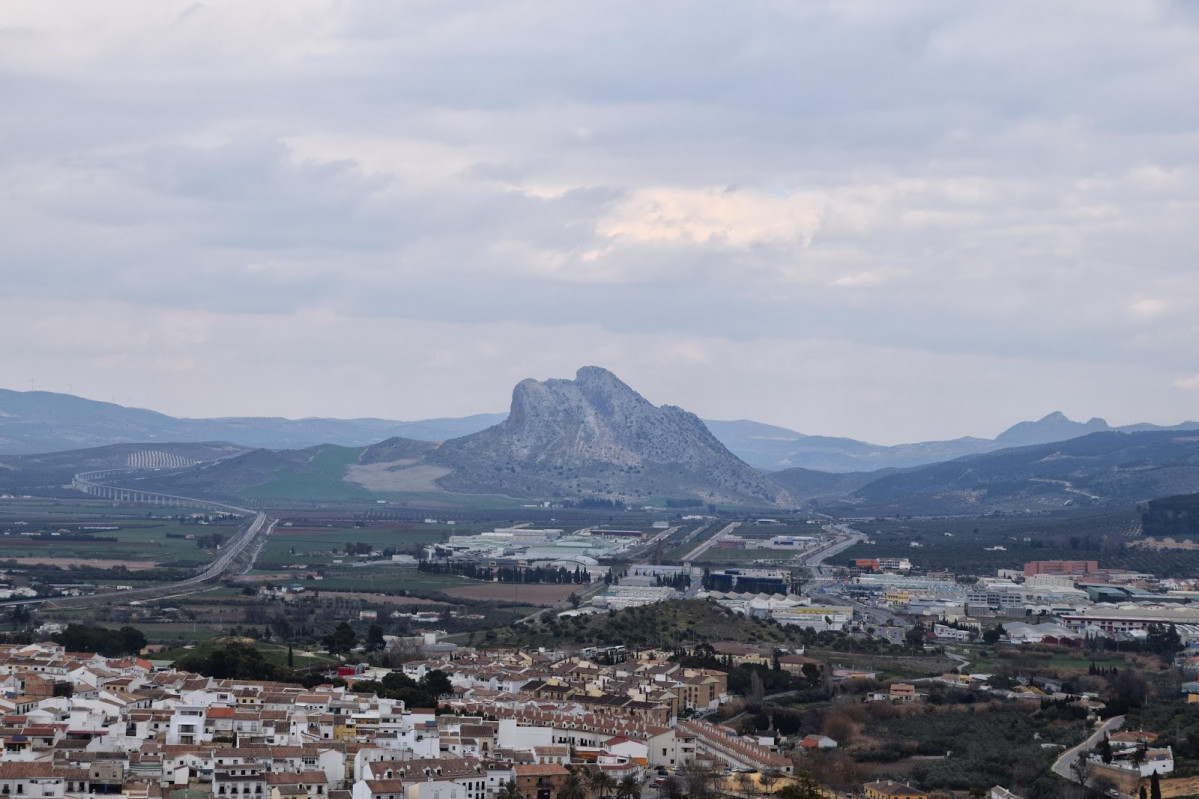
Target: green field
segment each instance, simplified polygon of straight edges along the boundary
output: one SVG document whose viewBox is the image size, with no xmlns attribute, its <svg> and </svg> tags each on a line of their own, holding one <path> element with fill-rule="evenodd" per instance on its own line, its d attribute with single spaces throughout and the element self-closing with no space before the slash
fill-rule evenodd
<svg viewBox="0 0 1199 799">
<path fill-rule="evenodd" d="M 394 548 L 401 552 L 442 540 L 446 532 L 445 528 L 415 524 L 370 524 L 359 528 L 339 526 L 276 526 L 259 556 L 257 567 L 263 570 L 275 569 L 294 564 L 327 565 L 339 559 L 348 564 L 360 559 L 347 553 L 347 544 L 370 544 L 374 553 L 382 553 L 385 549 Z"/>
<path fill-rule="evenodd" d="M 362 450 L 358 448 L 328 446 L 320 449 L 303 468 L 279 470 L 271 481 L 262 484 L 246 487 L 240 491 L 241 495 L 251 499 L 324 499 L 337 500 L 368 499 L 374 495 L 359 485 L 343 481 L 347 468 L 357 462 Z"/>
<path fill-rule="evenodd" d="M 169 509 L 159 508 L 146 508 L 142 506 L 116 505 L 110 500 L 64 500 L 33 498 L 16 498 L 12 499 L 0 499 L 0 526 L 10 523 L 9 518 L 45 517 L 55 519 L 78 517 L 82 518 L 118 516 L 132 518 L 146 518 L 152 515 L 157 516 L 199 513 L 207 512 L 200 508 L 174 507 Z"/>
<path fill-rule="evenodd" d="M 712 547 L 693 560 L 696 564 L 711 565 L 746 565 L 758 560 L 770 562 L 768 567 L 783 565 L 795 557 L 796 551 L 761 549 L 732 549 Z"/>
<path fill-rule="evenodd" d="M 67 514 L 51 516 L 24 514 L 17 518 L 0 520 L 0 560 L 11 558 L 70 558 L 162 563 L 179 566 L 191 566 L 204 563 L 212 559 L 214 552 L 199 548 L 196 540 L 187 540 L 185 536 L 203 537 L 215 533 L 227 540 L 238 534 L 240 527 L 233 523 L 216 525 L 184 524 L 175 518 L 136 516 L 116 516 L 102 517 Z M 81 531 L 78 535 L 57 530 L 75 531 L 88 526 L 118 526 L 118 530 Z M 28 533 L 41 531 L 37 537 L 30 537 Z"/>
<path fill-rule="evenodd" d="M 515 508 L 527 504 L 528 500 L 520 500 L 505 496 L 464 494 L 448 492 L 373 492 L 358 484 L 344 480 L 349 467 L 358 463 L 363 448 L 354 447 L 326 446 L 319 449 L 307 463 L 290 468 L 279 469 L 269 481 L 241 489 L 238 494 L 246 499 L 270 502 L 279 501 L 311 501 L 347 503 L 361 503 L 361 507 L 366 508 L 383 496 L 402 507 L 437 509 L 441 508 L 482 509 Z"/>
<path fill-rule="evenodd" d="M 726 526 L 727 522 L 720 521 L 711 524 L 700 532 L 693 538 L 685 542 L 684 541 L 688 534 L 696 529 L 694 526 L 685 528 L 681 533 L 671 537 L 668 542 L 670 549 L 664 548 L 664 560 L 668 562 L 676 562 L 700 544 L 714 536 Z"/>
<path fill-rule="evenodd" d="M 1087 670 L 1092 663 L 1105 668 L 1116 667 L 1122 669 L 1127 665 L 1126 657 L 1118 653 L 1096 653 L 1092 658 L 1087 652 L 1071 648 L 1046 648 L 1052 652 L 1050 658 L 1019 657 L 1022 653 L 1019 648 L 1007 647 L 992 648 L 981 645 L 970 645 L 957 648 L 960 653 L 971 658 L 970 664 L 964 671 L 975 673 L 991 673 L 999 669 L 1027 669 L 1031 663 L 1037 669 L 1072 669 Z M 1002 651 L 1017 657 L 1003 657 L 999 656 Z"/>
<path fill-rule="evenodd" d="M 407 492 L 381 493 L 376 496 L 385 497 L 398 504 L 415 508 L 476 511 L 520 509 L 528 506 L 529 500 L 494 494 L 468 494 L 445 491 L 446 492 Z"/>
</svg>

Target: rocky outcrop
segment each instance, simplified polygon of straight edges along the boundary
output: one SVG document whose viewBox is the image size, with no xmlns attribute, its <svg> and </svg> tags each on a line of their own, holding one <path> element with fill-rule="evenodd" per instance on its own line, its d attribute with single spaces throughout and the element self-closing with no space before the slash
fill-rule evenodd
<svg viewBox="0 0 1199 799">
<path fill-rule="evenodd" d="M 786 505 L 791 501 L 787 492 L 730 453 L 695 415 L 673 406 L 655 407 L 610 372 L 599 367 L 583 367 L 574 380 L 523 381 L 515 387 L 509 416 L 504 422 L 475 434 L 448 441 L 422 460 L 453 469 L 438 483 L 450 490 L 551 498 L 599 498 L 637 501 L 655 498 L 685 498 L 713 502 Z"/>
</svg>

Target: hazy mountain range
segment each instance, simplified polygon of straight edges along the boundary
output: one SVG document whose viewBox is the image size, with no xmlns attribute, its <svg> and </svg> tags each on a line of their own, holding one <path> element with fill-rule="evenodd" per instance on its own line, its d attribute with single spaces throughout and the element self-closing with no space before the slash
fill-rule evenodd
<svg viewBox="0 0 1199 799">
<path fill-rule="evenodd" d="M 393 497 L 452 503 L 455 493 L 559 501 L 614 498 L 635 503 L 673 499 L 764 507 L 812 507 L 848 515 L 1014 512 L 1128 504 L 1199 489 L 1199 437 L 1192 422 L 1169 430 L 1145 425 L 1113 431 L 1101 419 L 1077 424 L 1058 414 L 1015 426 L 992 441 L 972 439 L 882 448 L 848 439 L 808 436 L 752 422 L 707 422 L 675 406 L 655 407 L 605 369 L 584 366 L 574 380 L 523 381 L 514 388 L 510 412 L 485 428 L 441 442 L 394 436 L 372 442 L 273 449 L 226 443 L 172 443 L 154 439 L 63 452 L 0 457 L 0 491 L 61 493 L 75 471 L 128 466 L 160 467 L 128 477 L 142 487 L 188 496 L 323 500 Z M 404 423 L 354 419 L 340 429 L 338 420 L 177 420 L 153 413 L 55 395 L 48 411 L 37 395 L 20 394 L 16 403 L 0 404 L 0 431 L 54 430 L 54 412 L 75 411 L 61 427 L 70 436 L 139 435 L 152 423 L 159 437 L 190 431 L 253 429 L 260 435 L 299 436 L 344 429 L 362 437 L 377 429 L 426 431 L 482 424 L 481 419 Z M 958 456 L 931 464 L 839 473 L 794 467 L 766 474 L 739 458 L 737 448 L 759 462 L 773 451 L 862 463 L 894 463 L 901 458 Z M 961 455 L 969 447 L 992 450 Z"/>
<path fill-rule="evenodd" d="M 828 472 L 857 472 L 893 468 L 907 468 L 1010 448 L 1063 441 L 1098 432 L 1142 432 L 1199 429 L 1199 422 L 1188 421 L 1169 428 L 1144 423 L 1112 428 L 1104 419 L 1093 418 L 1086 422 L 1074 422 L 1060 412 L 1053 412 L 1038 420 L 1017 423 L 993 439 L 966 437 L 949 440 L 882 446 L 847 438 L 807 435 L 783 428 L 750 421 L 704 421 L 714 434 L 732 451 L 755 468 L 771 472 L 797 467 Z"/>
<path fill-rule="evenodd" d="M 896 513 L 957 514 L 1000 511 L 1011 512 L 1054 510 L 1068 507 L 1129 506 L 1156 498 L 1199 491 L 1199 436 L 1189 432 L 1172 430 L 1122 432 L 1108 430 L 1064 441 L 1012 448 L 880 475 L 865 481 L 839 500 L 875 516 Z M 776 481 L 788 486 L 787 472 L 771 475 Z"/>
<path fill-rule="evenodd" d="M 275 417 L 177 418 L 156 412 L 49 392 L 22 392 L 0 389 L 0 455 L 58 452 L 122 443 L 180 442 L 229 442 L 246 448 L 299 449 L 320 445 L 367 446 L 391 437 L 441 442 L 479 432 L 502 422 L 508 414 L 496 413 L 415 421 L 313 418 L 293 420 Z M 1186 422 L 1170 428 L 1141 424 L 1113 428 L 1100 418 L 1075 423 L 1056 411 L 1036 421 L 1019 422 L 993 439 L 966 437 L 950 440 L 883 446 L 847 438 L 804 434 L 789 429 L 748 420 L 726 421 L 703 420 L 714 436 L 736 456 L 757 470 L 770 472 L 799 467 L 827 472 L 866 472 L 890 468 L 908 468 L 1006 448 L 1067 440 L 1094 432 L 1110 431 L 1199 430 L 1199 422 Z"/>
<path fill-rule="evenodd" d="M 156 412 L 50 392 L 19 392 L 0 389 L 0 454 L 29 454 L 81 449 L 121 443 L 178 442 L 230 442 L 247 448 L 296 449 L 319 445 L 366 446 L 394 436 L 435 442 L 470 434 L 499 423 L 507 414 L 480 414 L 458 418 L 434 419 L 409 422 L 369 418 L 359 419 L 311 418 L 292 420 L 276 417 L 233 417 L 202 419 L 177 418 Z"/>
</svg>

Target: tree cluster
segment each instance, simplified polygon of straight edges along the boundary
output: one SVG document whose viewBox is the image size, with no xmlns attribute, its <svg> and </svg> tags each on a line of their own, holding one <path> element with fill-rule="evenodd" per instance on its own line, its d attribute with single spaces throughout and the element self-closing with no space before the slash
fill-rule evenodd
<svg viewBox="0 0 1199 799">
<path fill-rule="evenodd" d="M 510 566 L 490 567 L 468 562 L 434 562 L 422 561 L 418 566 L 418 570 L 425 573 L 458 575 L 473 579 L 491 582 L 534 584 L 588 584 L 592 581 L 589 571 L 578 566 L 573 570 L 562 567 L 526 567 Z"/>
<path fill-rule="evenodd" d="M 626 505 L 623 501 L 614 499 L 607 499 L 596 497 L 585 497 L 578 500 L 563 500 L 560 504 L 565 508 L 596 509 L 622 511 L 626 509 Z"/>
<path fill-rule="evenodd" d="M 398 671 L 392 671 L 379 680 L 368 680 L 355 682 L 351 686 L 351 690 L 358 692 L 374 693 L 383 698 L 402 700 L 406 707 L 436 708 L 439 697 L 452 693 L 452 685 L 447 674 L 440 670 L 430 670 L 418 681 Z"/>
<path fill-rule="evenodd" d="M 107 657 L 115 657 L 123 655 L 137 655 L 146 645 L 146 637 L 141 631 L 131 626 L 124 626 L 116 630 L 100 627 L 93 627 L 76 624 L 69 624 L 64 631 L 52 636 L 52 640 L 64 646 L 67 651 L 76 652 L 95 652 Z"/>
<path fill-rule="evenodd" d="M 225 535 L 216 532 L 203 535 L 199 535 L 195 537 L 196 546 L 201 549 L 215 549 L 221 545 L 225 540 Z"/>
<path fill-rule="evenodd" d="M 691 577 L 682 571 L 669 576 L 657 575 L 655 579 L 655 584 L 660 587 L 670 587 L 680 591 L 685 591 L 691 586 Z"/>
<path fill-rule="evenodd" d="M 313 682 L 321 678 L 315 675 L 311 680 L 289 668 L 267 661 L 260 650 L 249 644 L 239 641 L 231 641 L 209 651 L 186 655 L 175 662 L 175 668 L 220 679 L 245 679 L 300 683 Z"/>
</svg>

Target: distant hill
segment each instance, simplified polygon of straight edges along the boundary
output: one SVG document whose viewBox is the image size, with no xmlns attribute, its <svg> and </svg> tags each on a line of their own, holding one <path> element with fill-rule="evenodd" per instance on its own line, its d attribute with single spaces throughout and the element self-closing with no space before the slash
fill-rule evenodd
<svg viewBox="0 0 1199 799">
<path fill-rule="evenodd" d="M 1063 441 L 1101 431 L 1138 432 L 1199 430 L 1199 422 L 1187 421 L 1175 426 L 1166 427 L 1142 423 L 1113 428 L 1104 419 L 1094 418 L 1084 423 L 1070 421 L 1062 412 L 1053 412 L 1038 420 L 1017 423 L 992 440 L 972 437 L 886 446 L 877 445 L 846 438 L 807 435 L 783 428 L 745 420 L 704 422 L 729 449 L 755 468 L 768 472 L 776 472 L 796 467 L 827 472 L 867 472 L 891 468 L 904 469 L 1015 447 Z"/>
<path fill-rule="evenodd" d="M 299 449 L 326 443 L 347 446 L 366 446 L 390 437 L 437 441 L 463 436 L 490 427 L 503 419 L 505 414 L 480 414 L 459 418 L 443 418 L 409 422 L 369 418 L 348 420 L 319 418 L 293 420 L 271 417 L 236 417 L 205 419 L 181 419 L 155 412 L 49 392 L 18 392 L 0 389 L 0 454 L 11 455 L 66 451 L 118 443 L 229 441 L 246 448 Z"/>
<path fill-rule="evenodd" d="M 1053 412 L 1038 420 L 1018 423 L 999 434 L 992 443 L 1004 448 L 1027 446 L 1067 440 L 1096 432 L 1104 432 L 1112 429 L 1104 419 L 1096 417 L 1084 423 L 1071 421 L 1062 412 Z"/>
<path fill-rule="evenodd" d="M 35 493 L 44 496 L 55 496 L 72 492 L 67 488 L 75 474 L 85 471 L 108 469 L 149 468 L 175 469 L 203 463 L 213 463 L 243 454 L 246 449 L 226 444 L 116 444 L 93 448 L 46 454 L 7 456 L 0 456 L 0 493 L 21 494 Z"/>
<path fill-rule="evenodd" d="M 449 490 L 525 497 L 562 498 L 591 497 L 626 500 L 648 499 L 652 497 L 691 498 L 708 502 L 789 505 L 788 493 L 740 460 L 717 439 L 698 417 L 674 406 L 655 407 L 610 372 L 599 367 L 583 367 L 574 380 L 521 381 L 514 389 L 510 413 L 503 423 L 478 433 L 446 442 L 423 458 L 421 463 L 449 470 L 436 482 Z"/>
<path fill-rule="evenodd" d="M 275 499 L 328 500 L 370 499 L 373 495 L 361 486 L 345 480 L 349 469 L 358 462 L 365 448 L 322 445 L 298 450 L 249 450 L 217 462 L 201 463 L 185 469 L 142 474 L 121 480 L 121 484 L 147 490 L 219 500 L 266 498 Z"/>
<path fill-rule="evenodd" d="M 707 426 L 736 454 L 754 467 L 767 472 L 775 472 L 795 467 L 828 472 L 866 472 L 890 468 L 902 468 L 927 464 L 985 451 L 991 442 L 985 439 L 971 438 L 889 446 L 878 445 L 842 437 L 807 435 L 783 428 L 746 420 L 732 421 L 706 421 Z"/>
<path fill-rule="evenodd" d="M 788 491 L 794 501 L 801 502 L 817 499 L 836 499 L 846 497 L 886 475 L 899 470 L 882 470 L 878 472 L 863 472 L 831 473 L 797 467 L 791 469 L 770 473 L 769 477 L 772 481 Z"/>
<path fill-rule="evenodd" d="M 1060 509 L 1064 507 L 1127 505 L 1194 490 L 1199 484 L 1199 436 L 1185 431 L 1158 431 L 1146 432 L 1098 432 L 1065 441 L 1007 449 L 881 476 L 850 493 L 845 499 L 860 511 L 872 514 L 948 514 Z"/>
</svg>

